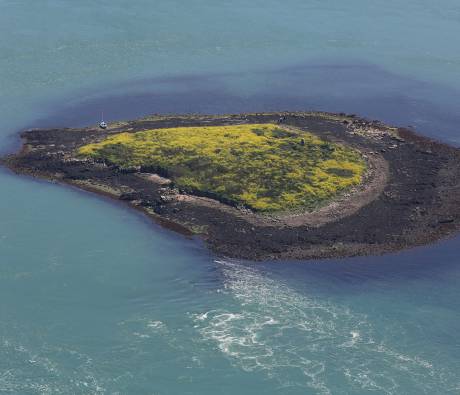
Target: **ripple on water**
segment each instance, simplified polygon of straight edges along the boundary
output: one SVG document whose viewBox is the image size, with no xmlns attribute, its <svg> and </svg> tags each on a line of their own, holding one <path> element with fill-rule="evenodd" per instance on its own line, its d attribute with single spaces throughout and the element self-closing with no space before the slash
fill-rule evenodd
<svg viewBox="0 0 460 395">
<path fill-rule="evenodd" d="M 15 343 L 3 338 L 0 345 L 0 353 L 3 361 L 7 361 L 8 367 L 4 370 L 0 361 L 0 393 L 17 394 L 104 394 L 106 390 L 96 377 L 94 364 L 91 358 L 77 351 L 44 345 L 39 353 L 31 351 L 23 345 Z M 60 361 L 64 357 L 75 366 L 71 374 L 55 361 Z"/>
<path fill-rule="evenodd" d="M 193 318 L 195 327 L 205 341 L 212 341 L 217 347 L 234 365 L 246 371 L 260 371 L 276 381 L 287 392 L 305 388 L 311 389 L 314 393 L 327 394 L 339 393 L 344 388 L 348 388 L 350 393 L 361 393 L 365 391 L 388 394 L 399 394 L 410 388 L 411 393 L 428 394 L 439 394 L 454 393 L 459 389 L 449 388 L 449 383 L 455 382 L 455 373 L 439 369 L 430 362 L 418 356 L 398 351 L 398 347 L 379 337 L 367 315 L 353 312 L 347 307 L 301 294 L 287 286 L 264 275 L 256 267 L 248 267 L 234 261 L 218 261 L 224 275 L 224 290 L 233 296 L 237 305 L 233 310 L 217 309 L 195 314 Z"/>
</svg>

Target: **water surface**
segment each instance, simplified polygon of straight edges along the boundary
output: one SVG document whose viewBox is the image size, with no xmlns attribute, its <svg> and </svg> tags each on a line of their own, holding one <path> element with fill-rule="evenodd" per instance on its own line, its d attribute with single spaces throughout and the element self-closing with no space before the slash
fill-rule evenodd
<svg viewBox="0 0 460 395">
<path fill-rule="evenodd" d="M 459 241 L 458 237 L 430 246 L 388 256 L 311 262 L 268 262 L 259 264 L 227 260 L 211 255 L 200 243 L 163 230 L 136 212 L 97 196 L 0 170 L 0 394 L 234 394 L 459 394 L 460 386 Z M 131 118 L 152 113 L 269 111 L 274 110 L 317 110 L 350 112 L 415 129 L 455 145 L 460 142 L 458 131 L 460 96 L 459 54 L 460 6 L 454 1 L 339 1 L 231 1 L 78 1 L 47 0 L 40 2 L 0 0 L 0 113 L 2 121 L 0 148 L 4 153 L 18 146 L 16 131 L 31 126 L 78 126 L 96 123 L 103 109 L 109 120 Z"/>
</svg>

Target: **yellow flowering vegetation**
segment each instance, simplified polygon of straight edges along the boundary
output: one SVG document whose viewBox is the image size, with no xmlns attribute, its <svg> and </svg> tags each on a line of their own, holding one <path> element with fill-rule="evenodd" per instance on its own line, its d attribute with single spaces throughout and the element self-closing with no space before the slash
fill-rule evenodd
<svg viewBox="0 0 460 395">
<path fill-rule="evenodd" d="M 245 206 L 258 211 L 272 211 L 304 208 L 311 209 L 329 200 L 341 191 L 361 182 L 366 165 L 359 152 L 343 145 L 327 142 L 310 133 L 289 129 L 273 124 L 244 124 L 246 125 L 171 128 L 150 130 L 133 133 L 121 133 L 111 136 L 100 142 L 83 146 L 78 151 L 78 155 L 105 161 L 123 167 L 140 166 L 168 177 L 180 188 L 189 192 L 217 198 L 222 201 Z"/>
</svg>

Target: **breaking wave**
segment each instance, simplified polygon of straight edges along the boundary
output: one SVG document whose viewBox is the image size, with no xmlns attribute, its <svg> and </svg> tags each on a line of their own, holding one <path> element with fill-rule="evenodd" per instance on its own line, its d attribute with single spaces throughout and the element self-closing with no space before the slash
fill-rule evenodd
<svg viewBox="0 0 460 395">
<path fill-rule="evenodd" d="M 448 383 L 456 382 L 455 373 L 436 368 L 432 363 L 418 356 L 401 351 L 386 342 L 373 328 L 372 324 L 366 315 L 354 312 L 346 307 L 304 295 L 262 273 L 255 267 L 248 267 L 236 262 L 218 261 L 224 277 L 224 292 L 230 293 L 235 301 L 234 309 L 216 309 L 193 315 L 195 327 L 205 341 L 211 341 L 233 364 L 248 372 L 259 371 L 274 379 L 283 393 L 297 392 L 301 389 L 317 394 L 334 394 L 338 393 L 357 394 L 365 392 L 388 394 L 399 394 L 410 388 L 417 394 L 439 394 L 458 393 L 459 387 L 451 388 Z"/>
</svg>

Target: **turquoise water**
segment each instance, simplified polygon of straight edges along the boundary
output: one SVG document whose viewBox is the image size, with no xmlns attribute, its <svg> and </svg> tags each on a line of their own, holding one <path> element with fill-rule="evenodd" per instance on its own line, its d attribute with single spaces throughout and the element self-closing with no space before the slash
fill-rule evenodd
<svg viewBox="0 0 460 395">
<path fill-rule="evenodd" d="M 460 394 L 460 292 L 459 237 L 396 255 L 311 262 L 236 262 L 213 256 L 198 241 L 185 239 L 153 224 L 138 213 L 94 195 L 0 171 L 0 394 Z M 460 52 L 457 37 L 460 33 L 460 7 L 456 1 L 297 1 L 167 1 L 26 1 L 0 0 L 0 150 L 5 153 L 18 147 L 17 131 L 30 126 L 86 125 L 97 122 L 102 109 L 109 119 L 123 119 L 156 112 L 227 112 L 251 110 L 309 109 L 352 112 L 404 126 L 411 125 L 426 135 L 460 145 L 457 127 L 460 120 Z"/>
</svg>

